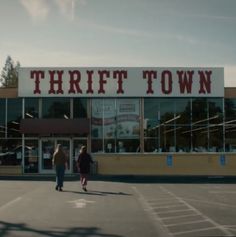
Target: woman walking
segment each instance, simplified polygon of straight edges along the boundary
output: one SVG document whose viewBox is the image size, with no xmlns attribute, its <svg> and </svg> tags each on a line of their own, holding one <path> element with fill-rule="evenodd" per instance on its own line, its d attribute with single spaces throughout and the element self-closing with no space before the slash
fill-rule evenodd
<svg viewBox="0 0 236 237">
<path fill-rule="evenodd" d="M 86 191 L 87 191 L 87 188 L 88 176 L 90 172 L 90 164 L 94 162 L 93 161 L 90 154 L 87 153 L 87 151 L 86 146 L 82 146 L 80 152 L 79 157 L 78 155 L 77 166 L 78 170 L 80 174 L 80 180 L 82 187 L 83 190 Z"/>
<path fill-rule="evenodd" d="M 56 150 L 55 151 L 53 155 L 53 164 L 55 168 L 56 172 L 56 185 L 55 189 L 60 191 L 64 191 L 62 190 L 64 179 L 65 170 L 67 165 L 67 158 L 65 152 L 64 152 L 61 144 L 57 144 Z"/>
</svg>

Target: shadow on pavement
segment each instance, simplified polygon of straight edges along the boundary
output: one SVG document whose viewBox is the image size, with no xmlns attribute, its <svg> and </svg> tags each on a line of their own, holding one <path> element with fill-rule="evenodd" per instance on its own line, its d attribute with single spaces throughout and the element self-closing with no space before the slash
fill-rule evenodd
<svg viewBox="0 0 236 237">
<path fill-rule="evenodd" d="M 91 175 L 89 179 L 91 181 L 117 182 L 134 183 L 236 183 L 236 176 L 190 176 L 192 175 L 186 176 L 180 176 L 182 175 L 175 176 L 163 175 L 159 176 L 155 175 L 156 176 L 148 175 Z M 11 180 L 20 181 L 51 181 L 55 182 L 55 176 L 51 175 L 23 175 L 19 176 L 0 176 L 0 180 L 11 181 Z M 65 176 L 65 181 L 79 181 L 79 174 L 69 175 Z"/>
<path fill-rule="evenodd" d="M 86 195 L 91 195 L 106 196 L 114 195 L 129 196 L 133 194 L 130 194 L 122 192 L 109 192 L 99 191 L 93 190 L 89 190 L 86 192 L 82 191 L 84 192 L 76 191 L 65 190 L 62 192 L 67 192 Z"/>
<path fill-rule="evenodd" d="M 155 176 L 129 175 L 126 175 L 122 176 L 95 176 L 90 178 L 91 181 L 97 181 L 95 180 L 112 182 L 112 181 L 116 182 L 135 183 L 171 183 L 169 184 L 178 183 L 236 183 L 236 176 L 190 176 L 192 175 L 186 176 Z"/>
<path fill-rule="evenodd" d="M 37 229 L 30 227 L 27 225 L 23 223 L 12 223 L 0 221 L 0 235 L 1 237 L 20 236 L 29 236 L 29 233 L 31 236 L 35 236 L 56 237 L 70 237 L 75 236 L 86 237 L 90 236 L 107 237 L 122 237 L 121 235 L 117 235 L 111 234 L 102 233 L 100 228 L 94 227 L 86 227 L 88 228 L 83 227 L 79 228 L 79 227 L 64 229 L 60 228 L 60 227 L 54 230 L 49 230 Z"/>
</svg>

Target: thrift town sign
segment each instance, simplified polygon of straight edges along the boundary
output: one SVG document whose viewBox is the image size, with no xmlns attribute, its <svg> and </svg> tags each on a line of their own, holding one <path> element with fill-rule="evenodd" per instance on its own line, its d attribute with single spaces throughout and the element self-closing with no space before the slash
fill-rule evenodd
<svg viewBox="0 0 236 237">
<path fill-rule="evenodd" d="M 18 93 L 20 97 L 224 97 L 224 72 L 223 68 L 141 68 L 137 67 L 119 68 L 108 67 L 68 68 L 60 68 L 20 68 L 19 77 L 19 84 Z"/>
</svg>

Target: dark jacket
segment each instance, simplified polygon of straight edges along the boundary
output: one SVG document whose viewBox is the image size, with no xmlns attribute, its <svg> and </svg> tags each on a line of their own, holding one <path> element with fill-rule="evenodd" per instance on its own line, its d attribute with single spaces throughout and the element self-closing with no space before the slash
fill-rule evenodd
<svg viewBox="0 0 236 237">
<path fill-rule="evenodd" d="M 94 162 L 93 161 L 90 155 L 91 154 L 85 153 L 80 153 L 78 157 L 77 164 L 78 168 L 80 173 L 84 174 L 88 174 L 90 171 L 90 164 Z"/>
<path fill-rule="evenodd" d="M 53 165 L 57 166 L 58 165 L 65 165 L 65 164 L 67 160 L 65 153 L 61 150 L 58 151 L 53 154 Z"/>
</svg>

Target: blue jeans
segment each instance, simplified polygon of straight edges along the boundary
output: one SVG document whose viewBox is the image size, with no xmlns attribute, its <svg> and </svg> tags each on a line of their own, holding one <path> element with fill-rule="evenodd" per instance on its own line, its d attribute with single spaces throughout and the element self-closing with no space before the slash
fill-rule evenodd
<svg viewBox="0 0 236 237">
<path fill-rule="evenodd" d="M 65 170 L 65 165 L 57 165 L 56 168 L 56 181 L 57 185 L 59 188 L 63 187 L 64 178 Z"/>
</svg>

